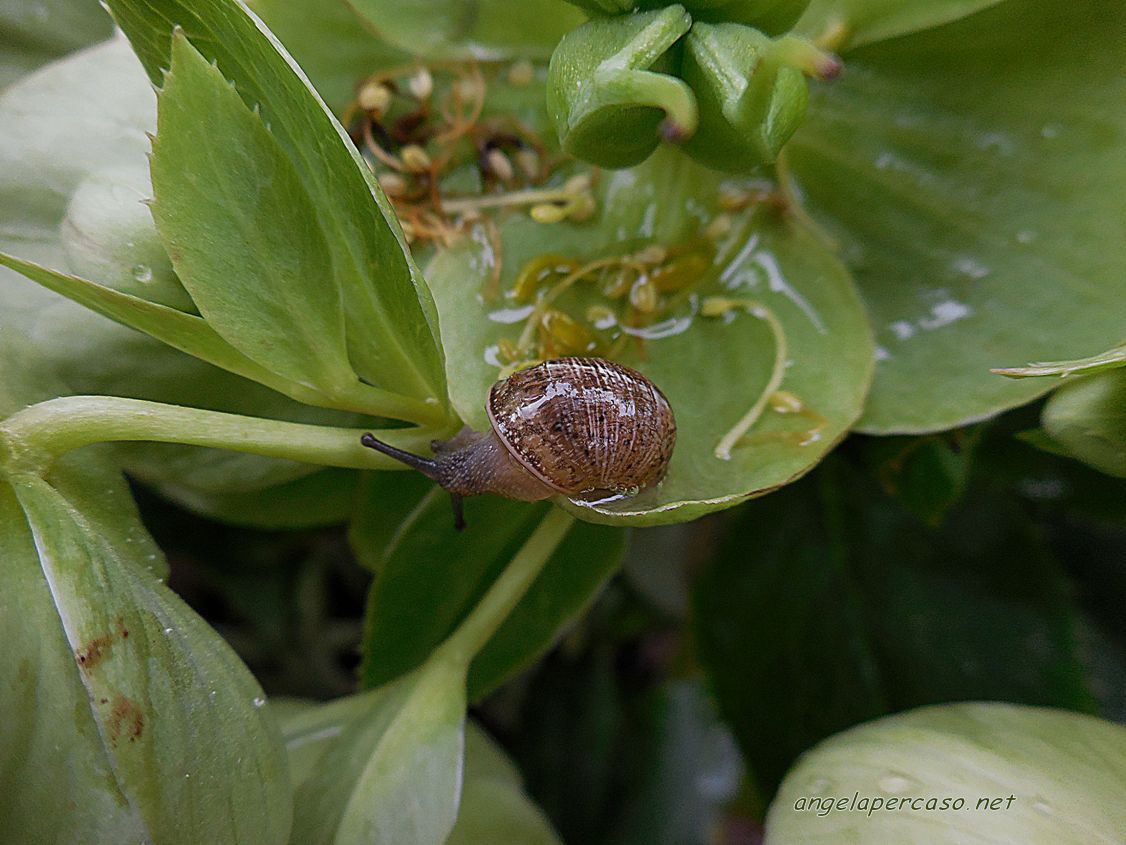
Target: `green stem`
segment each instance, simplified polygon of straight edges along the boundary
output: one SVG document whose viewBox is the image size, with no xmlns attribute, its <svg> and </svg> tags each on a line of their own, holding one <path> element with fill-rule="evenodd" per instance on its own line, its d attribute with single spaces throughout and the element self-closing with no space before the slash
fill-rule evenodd
<svg viewBox="0 0 1126 845">
<path fill-rule="evenodd" d="M 43 475 L 58 456 L 70 450 L 100 442 L 123 441 L 149 441 L 210 447 L 329 466 L 368 469 L 402 469 L 402 465 L 360 445 L 361 430 L 285 422 L 131 399 L 99 396 L 72 396 L 45 401 L 18 412 L 0 424 L 0 450 L 0 457 L 8 470 Z M 448 432 L 413 428 L 373 432 L 381 439 L 406 450 L 423 451 L 431 439 Z"/>
<path fill-rule="evenodd" d="M 436 653 L 454 662 L 468 664 L 496 632 L 535 580 L 574 522 L 574 518 L 563 510 L 553 507 L 513 558 L 482 599 L 452 634 L 438 649 Z"/>
</svg>

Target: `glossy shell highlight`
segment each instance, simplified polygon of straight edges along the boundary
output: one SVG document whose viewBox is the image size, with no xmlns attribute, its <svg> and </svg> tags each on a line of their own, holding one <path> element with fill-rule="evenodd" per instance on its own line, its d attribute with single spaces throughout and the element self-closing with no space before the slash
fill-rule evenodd
<svg viewBox="0 0 1126 845">
<path fill-rule="evenodd" d="M 497 438 L 528 471 L 559 493 L 576 498 L 596 498 L 604 494 L 631 493 L 659 482 L 665 474 L 675 444 L 676 426 L 673 412 L 665 396 L 641 373 L 607 360 L 595 358 L 564 358 L 544 362 L 516 373 L 492 387 L 487 404 L 488 415 Z"/>
</svg>

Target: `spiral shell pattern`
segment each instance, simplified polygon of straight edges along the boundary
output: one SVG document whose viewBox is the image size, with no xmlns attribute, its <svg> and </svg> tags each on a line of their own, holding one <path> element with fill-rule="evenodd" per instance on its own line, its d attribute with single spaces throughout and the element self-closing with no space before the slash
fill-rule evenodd
<svg viewBox="0 0 1126 845">
<path fill-rule="evenodd" d="M 676 427 L 673 411 L 664 395 L 642 373 L 600 358 L 564 358 L 547 361 L 516 373 L 493 386 L 487 403 L 490 420 L 498 439 L 526 469 L 550 487 L 569 497 L 590 498 L 608 494 L 633 492 L 661 481 L 667 469 L 675 443 Z"/>
</svg>

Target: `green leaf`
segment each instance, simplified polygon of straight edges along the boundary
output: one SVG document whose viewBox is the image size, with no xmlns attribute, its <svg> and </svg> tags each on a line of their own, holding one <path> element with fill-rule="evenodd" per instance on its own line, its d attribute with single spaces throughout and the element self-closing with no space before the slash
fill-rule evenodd
<svg viewBox="0 0 1126 845">
<path fill-rule="evenodd" d="M 1016 378 L 1051 376 L 1066 377 L 1074 375 L 1088 375 L 1126 366 L 1126 342 L 1105 352 L 1075 360 L 1031 363 L 1024 367 L 1000 368 L 991 370 L 995 373 Z"/>
<path fill-rule="evenodd" d="M 420 845 L 441 845 L 448 836 L 456 818 L 461 784 L 464 715 L 464 669 L 435 659 L 397 682 L 302 713 L 286 721 L 285 735 L 294 774 L 295 814 L 292 845 L 361 845 L 409 843 Z"/>
<path fill-rule="evenodd" d="M 454 528 L 448 494 L 429 483 L 414 486 L 409 498 L 414 507 L 404 515 L 400 504 L 404 499 L 401 479 L 382 473 L 369 475 L 358 499 L 351 537 L 357 556 L 377 572 L 367 600 L 361 683 L 369 688 L 385 683 L 420 665 L 466 616 L 550 509 L 548 504 L 533 505 L 487 496 L 468 499 L 464 504 L 467 529 L 460 533 Z M 578 524 L 572 528 L 521 601 L 469 667 L 469 700 L 477 700 L 538 658 L 555 643 L 564 627 L 588 606 L 605 582 L 620 564 L 625 544 L 625 532 L 604 527 Z"/>
<path fill-rule="evenodd" d="M 410 257 L 397 222 L 369 167 L 363 162 L 344 131 L 279 44 L 246 8 L 234 0 L 159 0 L 151 3 L 138 0 L 108 0 L 108 7 L 128 37 L 155 85 L 161 82 L 163 70 L 169 66 L 173 28 L 179 25 L 202 56 L 216 63 L 249 108 L 255 108 L 294 167 L 322 225 L 332 258 L 330 269 L 343 296 L 348 351 L 353 368 L 363 381 L 382 389 L 418 399 L 445 399 L 441 354 L 433 305 L 426 285 Z"/>
<path fill-rule="evenodd" d="M 346 0 L 251 0 L 247 5 L 260 16 L 307 75 L 312 83 L 334 113 L 341 114 L 355 95 L 356 83 L 367 75 L 382 69 L 408 65 L 412 55 L 379 39 L 364 24 Z"/>
<path fill-rule="evenodd" d="M 155 129 L 155 98 L 144 72 L 122 37 L 51 64 L 0 94 L 0 248 L 61 270 L 89 259 L 102 265 L 107 275 L 99 280 L 146 299 L 181 287 L 166 259 L 163 267 L 151 260 L 150 245 L 164 253 L 148 211 L 138 200 L 148 195 L 145 130 Z M 0 357 L 8 381 L 19 371 L 42 383 L 55 383 L 51 392 L 37 392 L 25 403 L 67 394 L 120 395 L 255 416 L 321 424 L 359 425 L 360 419 L 298 403 L 278 393 L 189 356 L 27 282 L 16 273 L 0 266 Z M 227 452 L 150 444 L 123 444 L 115 449 L 130 473 L 156 483 L 166 479 L 198 491 L 239 489 L 245 491 L 281 483 L 314 471 L 312 466 Z M 132 202 L 137 208 L 125 216 L 135 224 L 148 218 L 148 228 L 102 226 L 90 250 L 75 249 L 75 223 L 91 216 L 78 214 L 80 196 L 91 183 L 121 199 L 113 218 Z M 154 318 L 170 310 L 76 283 L 99 309 L 114 302 Z M 170 328 L 191 327 L 184 337 L 192 337 L 203 321 L 190 314 L 168 313 Z M 153 274 L 150 283 L 138 282 L 131 271 L 135 264 L 147 262 Z M 268 373 L 240 355 L 236 358 L 259 375 Z M 223 342 L 216 347 L 233 353 Z M 109 222 L 101 213 L 97 223 Z"/>
<path fill-rule="evenodd" d="M 1117 47 L 1126 37 L 1126 20 L 1116 3 L 1098 0 L 1077 14 L 1074 8 L 1040 0 L 1012 0 L 950 25 L 856 51 L 838 83 L 818 88 L 805 123 L 789 144 L 790 160 L 811 209 L 837 236 L 863 294 L 876 329 L 880 361 L 860 429 L 876 434 L 944 430 L 1025 403 L 1051 388 L 1046 382 L 999 380 L 988 371 L 999 363 L 1031 360 L 1048 348 L 1076 358 L 1121 341 L 1126 297 L 1126 253 L 1117 223 L 1124 215 L 1126 132 L 1126 80 L 1119 72 Z"/>
<path fill-rule="evenodd" d="M 681 680 L 668 683 L 652 696 L 643 715 L 645 748 L 635 766 L 637 782 L 626 794 L 612 841 L 617 845 L 708 845 L 714 841 L 715 831 L 723 826 L 726 807 L 737 797 L 744 770 L 738 749 L 730 730 L 721 722 L 700 681 Z"/>
<path fill-rule="evenodd" d="M 1046 433 L 1068 453 L 1089 465 L 1110 475 L 1126 478 L 1126 371 L 1119 369 L 1085 377 L 1056 391 L 1045 406 L 1042 421 Z"/>
<path fill-rule="evenodd" d="M 80 0 L 45 0 L 31 4 L 23 0 L 0 0 L 0 89 L 5 88 L 21 76 L 62 55 L 108 37 L 112 30 L 112 24 L 97 5 Z"/>
<path fill-rule="evenodd" d="M 519 772 L 497 744 L 481 729 L 469 721 L 465 737 L 465 760 L 461 802 L 457 819 L 446 845 L 491 845 L 502 842 L 512 845 L 563 845 L 542 812 L 526 795 Z"/>
<path fill-rule="evenodd" d="M 794 27 L 795 31 L 812 39 L 828 35 L 828 48 L 841 53 L 867 44 L 943 25 L 967 16 L 1000 2 L 1000 0 L 814 0 Z"/>
<path fill-rule="evenodd" d="M 0 544 L 5 565 L 5 584 L 0 593 L 0 621 L 7 645 L 0 666 L 5 690 L 0 741 L 0 815 L 6 835 L 16 841 L 154 841 L 172 843 L 285 843 L 291 815 L 282 744 L 260 688 L 220 637 L 163 585 L 163 559 L 140 525 L 121 477 L 83 454 L 61 461 L 48 480 L 18 475 L 0 483 Z"/>
<path fill-rule="evenodd" d="M 976 433 L 959 431 L 950 436 L 898 437 L 869 438 L 862 441 L 865 461 L 884 492 L 899 499 L 909 510 L 925 522 L 937 527 L 941 524 L 946 514 L 960 499 L 965 492 L 970 476 L 977 438 Z"/>
<path fill-rule="evenodd" d="M 206 362 L 301 398 L 315 397 L 317 393 L 276 374 L 249 358 L 219 335 L 204 318 L 122 292 L 79 277 L 59 272 L 0 252 L 0 264 L 18 272 L 27 278 L 104 316 L 144 332 L 174 348 L 195 356 Z"/>
<path fill-rule="evenodd" d="M 871 372 L 873 358 L 870 328 L 847 271 L 811 234 L 762 208 L 740 213 L 717 245 L 717 254 L 688 301 L 655 326 L 671 336 L 624 344 L 619 359 L 647 375 L 668 397 L 678 424 L 677 443 L 664 485 L 616 503 L 572 508 L 580 519 L 637 525 L 684 521 L 775 489 L 806 472 L 841 438 L 858 416 Z M 674 151 L 659 152 L 637 169 L 604 174 L 597 189 L 600 214 L 592 223 L 541 224 L 520 213 L 501 222 L 501 287 L 507 290 L 527 262 L 550 253 L 584 262 L 609 255 L 625 255 L 650 245 L 671 247 L 688 243 L 717 214 L 719 192 L 757 191 L 752 183 L 734 181 L 700 167 Z M 485 399 L 500 370 L 489 362 L 500 340 L 516 341 L 522 326 L 512 322 L 518 303 L 472 295 L 487 290 L 496 263 L 487 238 L 480 232 L 436 256 L 426 269 L 441 315 L 452 404 L 464 421 L 482 431 L 486 428 Z M 699 315 L 700 300 L 710 295 L 752 300 L 765 306 L 776 316 L 786 337 L 787 362 L 780 388 L 800 400 L 802 412 L 786 415 L 768 409 L 727 461 L 715 457 L 718 444 L 766 391 L 775 368 L 777 341 L 769 323 L 740 307 L 714 319 Z M 601 297 L 595 284 L 575 284 L 555 306 L 581 320 L 590 305 L 618 305 Z"/>
<path fill-rule="evenodd" d="M 880 845 L 891 842 L 1018 842 L 1030 845 L 1081 845 L 1117 841 L 1126 827 L 1126 811 L 1120 798 L 1126 786 L 1126 728 L 1087 716 L 1046 709 L 991 703 L 961 703 L 924 708 L 879 720 L 835 736 L 807 754 L 787 776 L 767 816 L 765 845 Z M 945 798 L 964 802 L 946 810 L 937 804 Z M 869 803 L 853 811 L 849 805 L 861 798 Z M 900 805 L 900 801 L 919 798 L 919 804 Z M 879 809 L 872 808 L 873 799 L 881 799 Z M 844 810 L 832 802 L 844 800 Z M 934 797 L 937 807 L 925 804 Z"/>
<path fill-rule="evenodd" d="M 895 502 L 879 495 L 862 475 L 832 461 L 807 480 L 746 507 L 694 590 L 694 630 L 700 653 L 725 716 L 737 734 L 753 774 L 767 795 L 799 753 L 833 732 L 880 714 L 919 704 L 958 699 L 999 699 L 1080 709 L 1092 708 L 1076 637 L 1077 618 L 1069 583 L 1016 503 L 979 489 L 972 490 L 939 530 L 927 528 Z"/>
<path fill-rule="evenodd" d="M 463 779 L 457 821 L 446 843 L 450 845 L 489 845 L 501 841 L 515 845 L 556 845 L 558 840 L 543 814 L 524 794 L 520 773 L 498 745 L 473 721 L 465 723 Z M 291 700 L 272 701 L 271 705 L 279 715 L 288 753 L 292 781 L 297 788 L 322 771 L 322 755 L 332 746 L 343 731 L 350 729 L 367 715 L 374 693 L 362 693 L 341 698 L 319 706 L 311 702 Z"/>
<path fill-rule="evenodd" d="M 101 284 L 126 294 L 190 313 L 196 313 L 195 305 L 175 274 L 171 263 L 155 230 L 151 213 L 146 205 L 152 193 L 148 169 L 141 162 L 104 168 L 89 174 L 78 186 L 71 198 L 61 225 L 61 240 L 69 265 L 76 275 L 100 280 Z"/>
<path fill-rule="evenodd" d="M 205 492 L 171 481 L 156 486 L 159 493 L 196 513 L 224 523 L 268 530 L 294 530 L 345 523 L 351 515 L 359 474 L 352 470 L 327 468 L 282 484 L 248 492 Z"/>
<path fill-rule="evenodd" d="M 562 36 L 585 20 L 581 11 L 557 0 L 523 0 L 519 4 L 503 0 L 350 0 L 352 6 L 372 28 L 375 35 L 398 48 L 431 61 L 452 59 L 490 61 L 518 58 L 546 59 Z"/>
<path fill-rule="evenodd" d="M 209 325 L 230 344 L 272 372 L 332 395 L 345 392 L 357 381 L 348 361 L 344 328 L 344 314 L 339 282 L 330 272 L 330 249 L 317 222 L 317 209 L 302 185 L 294 167 L 257 114 L 252 113 L 226 79 L 178 32 L 173 39 L 171 66 L 158 99 L 158 118 L 151 163 L 154 192 L 153 217 L 177 272 Z"/>
</svg>

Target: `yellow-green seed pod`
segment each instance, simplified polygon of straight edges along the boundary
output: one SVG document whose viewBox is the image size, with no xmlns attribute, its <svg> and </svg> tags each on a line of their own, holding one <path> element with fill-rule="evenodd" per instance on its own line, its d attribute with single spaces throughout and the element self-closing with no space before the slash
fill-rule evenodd
<svg viewBox="0 0 1126 845">
<path fill-rule="evenodd" d="M 568 355 L 580 353 L 589 353 L 595 350 L 597 343 L 592 333 L 566 313 L 556 309 L 548 309 L 541 319 L 541 328 L 548 337 L 553 355 Z"/>
<path fill-rule="evenodd" d="M 792 35 L 775 40 L 755 29 L 738 24 L 695 24 L 685 41 L 682 75 L 695 92 L 700 106 L 698 133 L 683 146 L 686 152 L 701 163 L 719 170 L 743 173 L 773 162 L 802 121 L 809 95 L 805 75 L 829 79 L 840 71 L 840 61 Z"/>
<path fill-rule="evenodd" d="M 549 278 L 556 276 L 564 276 L 578 269 L 578 262 L 559 255 L 549 253 L 537 257 L 526 263 L 519 272 L 513 284 L 512 293 L 514 300 L 520 303 L 527 303 L 533 301 L 540 286 Z"/>
<path fill-rule="evenodd" d="M 659 292 L 673 292 L 681 290 L 697 282 L 711 267 L 711 261 L 702 254 L 689 254 L 680 257 L 653 271 L 651 275 L 651 279 L 654 286 Z"/>
<path fill-rule="evenodd" d="M 681 5 L 672 5 L 657 11 L 593 19 L 564 36 L 551 57 L 548 74 L 547 107 L 565 153 L 603 167 L 622 168 L 638 164 L 653 152 L 662 139 L 679 142 L 696 131 L 696 101 L 688 85 L 670 73 L 677 58 L 669 51 L 691 26 L 691 18 Z"/>
</svg>

